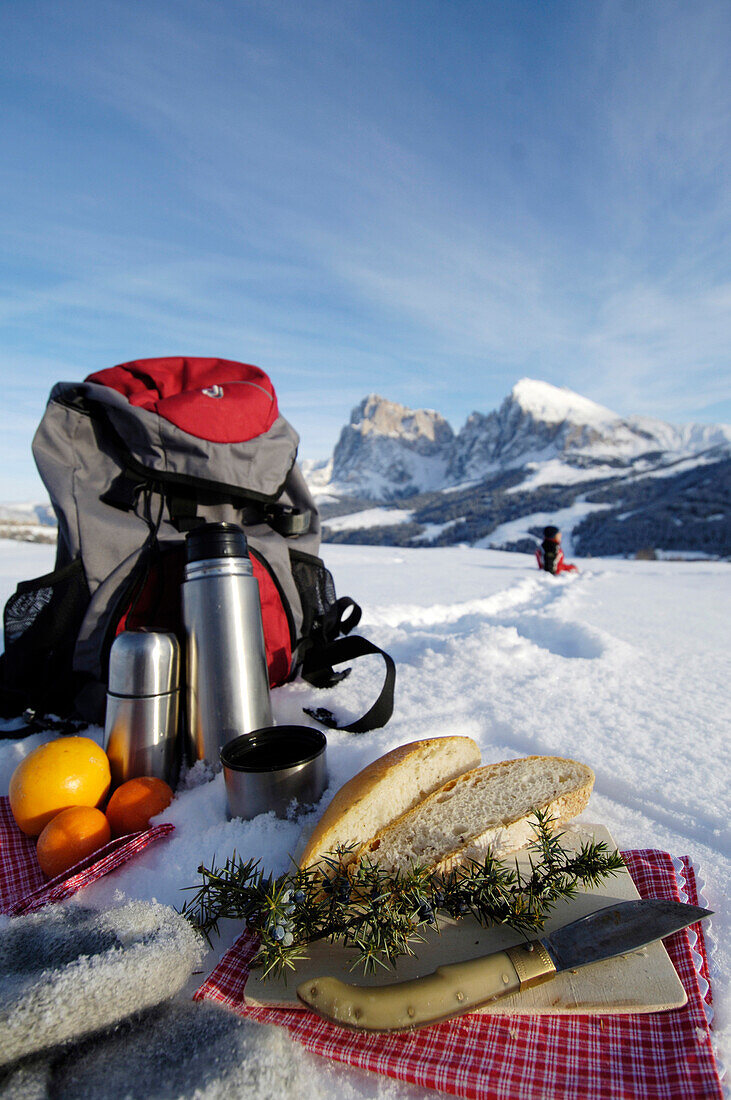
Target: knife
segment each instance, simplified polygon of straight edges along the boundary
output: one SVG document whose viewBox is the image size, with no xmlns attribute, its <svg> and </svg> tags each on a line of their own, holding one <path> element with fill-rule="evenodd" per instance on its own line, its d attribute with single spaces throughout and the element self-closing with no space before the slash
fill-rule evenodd
<svg viewBox="0 0 731 1100">
<path fill-rule="evenodd" d="M 355 986 L 327 976 L 310 979 L 297 987 L 297 997 L 316 1014 L 341 1026 L 363 1031 L 399 1031 L 425 1026 L 471 1010 L 503 996 L 515 993 L 553 978 L 556 974 L 635 951 L 711 915 L 710 909 L 659 899 L 618 902 L 566 925 L 541 938 L 479 958 L 442 966 L 421 978 L 374 987 Z"/>
</svg>

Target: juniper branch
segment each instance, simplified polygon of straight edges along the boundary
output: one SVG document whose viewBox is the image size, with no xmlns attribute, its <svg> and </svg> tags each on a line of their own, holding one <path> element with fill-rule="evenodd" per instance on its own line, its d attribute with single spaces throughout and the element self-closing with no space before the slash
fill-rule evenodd
<svg viewBox="0 0 731 1100">
<path fill-rule="evenodd" d="M 260 941 L 253 964 L 261 968 L 264 975 L 284 973 L 307 955 L 307 946 L 323 938 L 354 950 L 353 967 L 368 973 L 380 966 L 393 967 L 400 956 L 413 953 L 428 927 L 438 932 L 446 918 L 461 919 L 470 914 L 483 925 L 504 924 L 527 936 L 538 933 L 558 901 L 572 898 L 581 886 L 592 887 L 624 866 L 620 855 L 601 841 L 586 841 L 576 852 L 564 846 L 562 833 L 553 832 L 550 819 L 538 812 L 533 823 L 534 837 L 528 849 L 528 865 L 502 863 L 490 856 L 440 876 L 419 865 L 391 874 L 370 860 L 348 866 L 349 848 L 341 848 L 327 856 L 324 867 L 299 869 L 275 879 L 263 871 L 258 861 L 243 861 L 234 854 L 221 868 L 198 868 L 202 880 L 191 900 L 180 911 L 209 939 L 222 919 L 239 919 Z"/>
</svg>

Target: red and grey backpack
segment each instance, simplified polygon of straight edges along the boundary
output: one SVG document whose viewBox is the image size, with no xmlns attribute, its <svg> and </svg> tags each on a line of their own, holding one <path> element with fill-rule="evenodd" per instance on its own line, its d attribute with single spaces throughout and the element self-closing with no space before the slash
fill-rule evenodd
<svg viewBox="0 0 731 1100">
<path fill-rule="evenodd" d="M 361 732 L 384 725 L 392 713 L 395 670 L 392 659 L 367 639 L 349 634 L 361 617 L 360 607 L 349 598 L 337 598 L 332 577 L 320 557 L 319 513 L 296 461 L 299 436 L 279 411 L 275 391 L 268 376 L 255 366 L 220 359 L 168 358 L 133 361 L 89 375 L 83 383 L 59 383 L 54 387 L 33 442 L 33 455 L 59 521 L 56 565 L 52 574 L 21 583 L 4 608 L 5 652 L 0 658 L 0 713 L 4 717 L 53 715 L 103 724 L 109 651 L 115 636 L 123 629 L 170 630 L 182 635 L 180 603 L 185 533 L 201 523 L 226 520 L 243 526 L 260 590 L 270 682 L 275 687 L 299 674 L 316 687 L 329 687 L 348 673 L 332 667 L 367 653 L 380 653 L 386 664 L 385 682 L 378 700 L 360 720 L 338 728 Z M 310 712 L 325 725 L 338 725 L 327 710 Z"/>
</svg>

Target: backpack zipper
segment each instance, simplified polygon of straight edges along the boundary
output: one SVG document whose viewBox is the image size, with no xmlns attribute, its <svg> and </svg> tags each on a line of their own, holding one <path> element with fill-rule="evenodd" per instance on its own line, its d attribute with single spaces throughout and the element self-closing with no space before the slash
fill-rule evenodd
<svg viewBox="0 0 731 1100">
<path fill-rule="evenodd" d="M 65 395 L 53 398 L 61 406 L 72 410 L 92 419 L 96 415 L 102 419 L 105 426 L 122 454 L 129 469 L 147 480 L 155 480 L 161 483 L 217 492 L 235 500 L 249 500 L 255 503 L 268 504 L 276 503 L 282 495 L 288 478 L 296 462 L 297 456 L 296 451 L 280 485 L 272 494 L 259 493 L 254 490 L 242 490 L 239 486 L 184 474 L 178 474 L 160 470 L 146 466 L 133 457 L 128 447 L 112 423 L 103 404 L 98 401 L 91 401 L 84 395 L 78 395 L 76 400 Z M 257 384 L 240 381 L 232 384 L 255 385 Z M 96 412 L 89 405 L 95 406 Z"/>
</svg>

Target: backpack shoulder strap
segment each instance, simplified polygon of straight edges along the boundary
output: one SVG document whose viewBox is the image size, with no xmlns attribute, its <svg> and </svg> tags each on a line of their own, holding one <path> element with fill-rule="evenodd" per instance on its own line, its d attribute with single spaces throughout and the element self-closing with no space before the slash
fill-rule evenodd
<svg viewBox="0 0 731 1100">
<path fill-rule="evenodd" d="M 377 700 L 361 718 L 349 724 L 339 725 L 334 715 L 325 708 L 304 708 L 305 712 L 327 727 L 360 734 L 384 726 L 393 714 L 396 671 L 395 663 L 389 654 L 364 637 L 350 634 L 360 620 L 362 612 L 358 604 L 348 597 L 341 597 L 335 601 L 324 615 L 305 652 L 301 672 L 302 678 L 316 688 L 327 688 L 342 680 L 351 673 L 351 668 L 336 673 L 334 666 L 371 654 L 381 655 L 386 667 L 384 682 Z M 348 635 L 341 638 L 338 634 Z"/>
<path fill-rule="evenodd" d="M 324 672 L 333 672 L 333 666 L 369 654 L 376 654 L 382 657 L 386 666 L 384 683 L 376 701 L 361 718 L 349 724 L 339 725 L 333 714 L 325 708 L 304 708 L 305 712 L 326 727 L 356 733 L 368 732 L 386 725 L 393 712 L 396 669 L 394 661 L 389 654 L 362 636 L 351 636 L 338 639 L 320 650 L 311 650 L 306 657 L 302 672 L 303 678 L 312 683 L 311 674 L 318 676 Z M 334 673 L 339 680 L 350 673 L 349 669 L 342 673 Z"/>
</svg>

